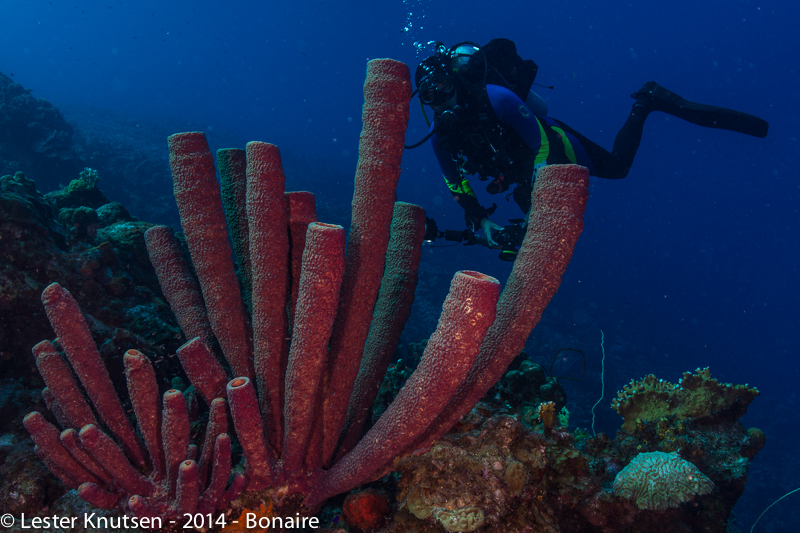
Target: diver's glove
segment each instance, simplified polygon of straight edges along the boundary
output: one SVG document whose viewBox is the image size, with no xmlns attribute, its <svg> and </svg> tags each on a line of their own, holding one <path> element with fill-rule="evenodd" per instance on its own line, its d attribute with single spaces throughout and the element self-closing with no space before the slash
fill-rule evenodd
<svg viewBox="0 0 800 533">
<path fill-rule="evenodd" d="M 492 237 L 492 230 L 502 230 L 503 228 L 489 219 L 488 217 L 484 217 L 480 222 L 480 226 L 483 232 L 486 237 L 488 245 L 493 248 L 499 247 L 499 245 Z"/>
</svg>

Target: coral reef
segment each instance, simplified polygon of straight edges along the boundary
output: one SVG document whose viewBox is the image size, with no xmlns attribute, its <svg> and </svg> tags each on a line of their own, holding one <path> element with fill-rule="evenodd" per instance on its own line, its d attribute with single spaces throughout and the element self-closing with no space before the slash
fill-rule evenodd
<svg viewBox="0 0 800 533">
<path fill-rule="evenodd" d="M 556 416 L 565 408 L 567 400 L 564 390 L 557 379 L 547 376 L 544 368 L 530 360 L 524 351 L 510 364 L 508 370 L 481 401 L 490 404 L 501 404 L 495 407 L 495 411 L 502 405 L 511 410 L 520 412 L 522 421 L 530 427 L 542 422 L 541 412 L 543 404 L 552 404 L 552 408 L 548 407 L 547 412 L 552 413 L 554 425 Z"/>
<path fill-rule="evenodd" d="M 621 430 L 614 442 L 602 434 L 590 439 L 584 431 L 571 432 L 556 422 L 554 430 L 537 430 L 521 423 L 521 409 L 508 415 L 476 416 L 477 407 L 470 418 L 477 422 L 459 425 L 424 454 L 410 456 L 398 462 L 398 508 L 391 522 L 379 531 L 383 533 L 400 532 L 432 533 L 446 531 L 538 532 L 605 533 L 635 533 L 693 531 L 727 533 L 730 512 L 746 482 L 749 460 L 742 442 L 750 439 L 735 418 L 721 418 L 712 426 L 683 420 L 686 446 L 670 453 L 654 449 L 667 444 L 657 439 L 646 442 Z"/>
<path fill-rule="evenodd" d="M 539 433 L 526 431 L 516 420 L 506 415 L 488 418 L 479 428 L 463 433 L 452 433 L 446 436 L 424 455 L 410 457 L 400 462 L 398 469 L 400 474 L 398 499 L 403 505 L 392 523 L 384 531 L 470 531 L 524 531 L 527 525 L 533 531 L 557 531 L 555 512 L 544 498 L 553 472 L 547 475 L 549 460 L 547 456 L 548 447 L 556 444 Z M 533 501 L 534 505 L 522 505 L 523 501 Z"/>
<path fill-rule="evenodd" d="M 548 432 L 554 429 L 557 423 L 556 406 L 554 402 L 545 402 L 540 404 L 537 410 L 538 419 L 543 426 L 545 432 Z"/>
<path fill-rule="evenodd" d="M 306 517 L 322 509 L 330 533 L 338 533 L 343 518 L 352 532 L 434 532 L 451 531 L 617 533 L 726 531 L 731 509 L 743 491 L 749 464 L 767 440 L 757 427 L 747 431 L 736 421 L 759 391 L 716 382 L 707 369 L 685 374 L 677 386 L 650 376 L 620 392 L 614 406 L 625 421 L 615 440 L 569 429 L 563 388 L 520 350 L 557 286 L 580 230 L 586 195 L 586 173 L 575 166 L 543 169 L 534 192 L 533 222 L 499 303 L 497 281 L 472 271 L 456 274 L 435 334 L 392 366 L 379 393 L 377 385 L 395 350 L 416 285 L 422 210 L 393 200 L 393 188 L 375 205 L 370 187 L 396 179 L 407 110 L 407 74 L 398 63 L 371 62 L 366 88 L 365 129 L 347 256 L 342 227 L 317 222 L 311 193 L 285 193 L 280 155 L 274 146 L 258 142 L 217 156 L 230 194 L 219 194 L 211 155 L 201 133 L 179 134 L 170 140 L 173 174 L 192 263 L 187 261 L 181 234 L 131 218 L 123 206 L 99 195 L 97 174 L 87 170 L 60 194 L 43 196 L 23 174 L 2 177 L 2 246 L 11 261 L 3 269 L 1 320 L 15 328 L 8 354 L 21 354 L 48 328 L 36 300 L 48 281 L 58 279 L 43 295 L 58 341 L 38 343 L 33 358 L 47 387 L 40 397 L 13 380 L 0 380 L 0 429 L 0 453 L 4 512 L 35 514 L 46 505 L 65 517 L 88 511 L 108 516 L 169 517 L 185 512 L 224 511 L 228 517 Z M 30 359 L 4 356 L 0 366 L 39 388 Z M 54 481 L 19 431 L 21 413 L 34 409 L 24 420 L 46 465 L 71 491 Z M 377 394 L 386 410 L 367 425 L 364 413 Z M 647 477 L 667 488 L 654 496 L 636 484 Z M 392 139 L 381 139 L 377 122 L 391 114 Z M 331 359 L 327 348 L 332 335 L 339 355 Z M 158 298 L 162 291 L 181 329 Z M 692 482 L 674 477 L 677 472 L 690 473 Z M 224 530 L 258 531 L 238 524 Z M 147 260 L 145 244 L 161 285 Z M 226 225 L 235 244 L 232 255 Z"/>
<path fill-rule="evenodd" d="M 356 491 L 348 495 L 343 504 L 343 511 L 344 517 L 350 529 L 359 532 L 373 531 L 383 526 L 390 514 L 391 507 L 389 499 L 385 493 L 368 487 L 367 489 Z"/>
<path fill-rule="evenodd" d="M 87 167 L 80 172 L 78 178 L 71 180 L 65 188 L 54 191 L 47 194 L 48 200 L 60 211 L 66 208 L 77 208 L 82 207 L 96 209 L 110 202 L 106 196 L 99 188 L 100 177 L 97 171 L 91 168 Z"/>
<path fill-rule="evenodd" d="M 37 189 L 35 183 L 29 179 L 21 172 L 16 172 L 13 176 L 5 175 L 0 178 L 0 211 L 3 220 L 6 224 L 11 223 L 45 228 L 51 238 L 63 246 L 64 242 L 63 235 L 56 221 L 56 215 L 57 211 Z"/>
</svg>

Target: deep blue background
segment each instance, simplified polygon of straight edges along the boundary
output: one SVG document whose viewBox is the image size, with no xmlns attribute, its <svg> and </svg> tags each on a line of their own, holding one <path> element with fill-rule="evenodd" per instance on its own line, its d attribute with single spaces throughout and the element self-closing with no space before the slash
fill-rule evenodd
<svg viewBox="0 0 800 533">
<path fill-rule="evenodd" d="M 798 64 L 800 9 L 793 0 L 757 2 L 724 0 L 653 2 L 610 0 L 599 2 L 479 2 L 375 1 L 221 2 L 0 0 L 0 70 L 56 105 L 87 105 L 153 121 L 166 120 L 204 125 L 213 150 L 219 135 L 276 143 L 285 153 L 307 158 L 314 173 L 288 178 L 305 187 L 349 201 L 356 161 L 365 63 L 374 57 L 394 57 L 413 66 L 432 49 L 419 53 L 413 42 L 472 40 L 482 44 L 499 35 L 515 40 L 522 55 L 540 64 L 538 82 L 556 87 L 538 91 L 549 100 L 550 113 L 609 149 L 631 105 L 629 95 L 651 78 L 691 100 L 734 108 L 767 118 L 772 127 L 766 140 L 700 128 L 658 113 L 649 117 L 640 151 L 628 179 L 614 182 L 592 178 L 585 228 L 565 279 L 545 318 L 549 330 L 586 350 L 590 376 L 567 387 L 573 397 L 600 397 L 600 329 L 604 331 L 607 356 L 605 400 L 597 407 L 599 429 L 613 432 L 619 420 L 608 406 L 609 396 L 629 380 L 650 372 L 675 382 L 683 371 L 708 366 L 721 381 L 755 385 L 763 392 L 742 422 L 764 428 L 770 440 L 751 468 L 750 483 L 737 509 L 740 527 L 748 529 L 765 505 L 800 483 L 797 382 L 800 377 L 798 318 L 798 152 Z M 461 214 L 441 181 L 432 152 L 426 146 L 406 154 L 398 198 L 423 205 L 442 227 L 461 228 Z M 487 250 L 458 248 L 426 250 L 425 269 L 449 273 L 426 281 L 426 290 L 444 293 L 453 270 L 477 269 L 505 280 L 509 269 Z M 797 531 L 800 495 L 794 495 L 769 511 L 758 531 Z M 413 142 L 427 131 L 415 102 L 406 140 Z M 514 206 L 496 197 L 505 209 L 495 220 L 520 216 Z M 586 424 L 585 404 L 577 421 Z"/>
</svg>

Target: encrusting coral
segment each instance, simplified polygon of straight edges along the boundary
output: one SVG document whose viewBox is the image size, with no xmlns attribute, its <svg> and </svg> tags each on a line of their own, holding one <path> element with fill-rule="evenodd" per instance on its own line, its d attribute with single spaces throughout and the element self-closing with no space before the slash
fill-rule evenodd
<svg viewBox="0 0 800 533">
<path fill-rule="evenodd" d="M 364 123 L 346 256 L 342 227 L 319 223 L 293 223 L 293 204 L 283 192 L 284 180 L 278 149 L 265 143 L 247 144 L 245 176 L 232 165 L 233 180 L 246 179 L 246 217 L 238 219 L 249 239 L 249 261 L 237 257 L 240 268 L 249 268 L 251 303 L 242 300 L 230 248 L 213 159 L 202 133 L 182 133 L 169 138 L 175 193 L 198 285 L 186 277 L 191 270 L 174 251 L 168 230 L 154 228 L 147 240 L 164 292 L 190 341 L 177 352 L 189 379 L 212 409 L 202 449 L 190 445 L 185 403 L 178 391 L 167 391 L 160 422 L 154 388 L 136 385 L 128 389 L 148 454 L 117 412 L 118 399 L 106 385 L 93 392 L 103 375 L 95 365 L 83 384 L 102 420 L 124 449 L 124 453 L 98 425 L 66 416 L 59 422 L 80 432 L 74 449 L 57 446 L 51 436 L 39 449 L 44 459 L 70 483 L 84 482 L 82 492 L 93 504 L 116 505 L 137 516 L 161 516 L 186 509 L 222 507 L 246 485 L 247 492 L 262 491 L 283 511 L 313 510 L 329 497 L 349 490 L 394 469 L 397 459 L 428 448 L 462 418 L 499 378 L 522 347 L 558 287 L 580 233 L 588 189 L 588 171 L 576 165 L 546 167 L 539 174 L 533 193 L 530 226 L 504 291 L 494 279 L 474 271 L 456 273 L 440 321 L 417 369 L 379 422 L 349 450 L 336 451 L 348 425 L 361 423 L 348 404 L 377 390 L 375 366 L 385 365 L 380 354 L 362 360 L 374 315 L 394 318 L 392 325 L 375 331 L 400 335 L 405 313 L 391 313 L 397 298 L 379 299 L 379 294 L 413 293 L 415 278 L 408 270 L 388 278 L 384 274 L 388 251 L 420 247 L 425 217 L 420 207 L 394 202 L 410 96 L 409 67 L 391 60 L 370 61 L 365 86 Z M 104 451 L 103 470 L 119 473 L 103 484 L 53 463 L 53 456 L 79 454 L 80 446 Z M 245 460 L 229 481 L 229 440 L 223 423 L 224 394 Z M 478 517 L 466 511 L 467 518 L 442 516 L 443 520 L 467 521 L 474 528 Z M 130 469 L 152 463 L 147 479 Z M 47 313 L 54 324 L 65 317 L 53 306 Z M 76 349 L 90 352 L 91 339 L 85 336 Z M 161 473 L 158 428 L 159 421 L 165 467 Z M 138 369 L 146 368 L 146 358 L 133 355 Z M 64 346 L 77 374 L 81 365 Z M 375 346 L 396 346 L 396 336 Z M 69 402 L 51 402 L 54 413 Z M 61 345 L 70 337 L 56 329 Z M 357 380 L 360 369 L 373 378 Z M 293 247 L 304 241 L 302 257 Z M 226 363 L 216 360 L 216 345 Z M 214 337 L 209 346 L 207 322 Z M 404 268 L 417 269 L 413 260 Z"/>
<path fill-rule="evenodd" d="M 680 420 L 690 418 L 702 422 L 720 418 L 724 416 L 735 419 L 743 415 L 754 398 L 760 394 L 758 390 L 747 385 L 722 384 L 712 378 L 709 368 L 698 369 L 693 373 L 685 372 L 677 384 L 660 379 L 651 374 L 639 381 L 632 381 L 621 390 L 612 402 L 612 407 L 625 421 L 622 427 L 625 431 L 632 432 L 635 428 L 638 420 L 643 422 L 654 421 L 668 415 L 673 415 Z"/>
</svg>

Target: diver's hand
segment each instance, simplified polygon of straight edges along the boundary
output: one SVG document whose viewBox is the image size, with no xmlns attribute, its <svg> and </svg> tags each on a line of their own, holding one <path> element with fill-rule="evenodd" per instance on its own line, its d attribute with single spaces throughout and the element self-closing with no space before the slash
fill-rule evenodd
<svg viewBox="0 0 800 533">
<path fill-rule="evenodd" d="M 498 243 L 494 241 L 491 235 L 493 230 L 499 230 L 503 229 L 503 228 L 486 217 L 480 221 L 480 226 L 487 240 L 488 245 L 493 248 L 499 248 Z"/>
</svg>

